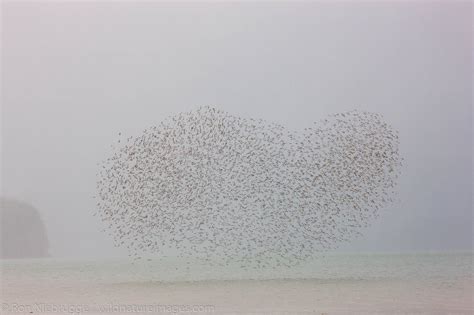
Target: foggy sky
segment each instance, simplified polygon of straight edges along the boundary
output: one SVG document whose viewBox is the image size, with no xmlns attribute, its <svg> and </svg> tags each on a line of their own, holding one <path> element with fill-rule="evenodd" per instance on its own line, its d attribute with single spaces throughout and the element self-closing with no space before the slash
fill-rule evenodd
<svg viewBox="0 0 474 315">
<path fill-rule="evenodd" d="M 108 156 L 119 132 L 126 136 L 138 135 L 143 129 L 157 124 L 167 116 L 203 105 L 215 106 L 232 114 L 278 122 L 290 129 L 300 130 L 330 114 L 356 109 L 381 113 L 392 126 L 400 131 L 401 153 L 405 159 L 399 186 L 398 202 L 385 209 L 364 236 L 340 248 L 346 251 L 457 250 L 472 248 L 472 115 L 471 92 L 472 82 L 471 5 L 467 2 L 434 3 L 409 1 L 405 3 L 223 3 L 179 4 L 118 2 L 110 3 L 2 3 L 2 195 L 30 203 L 40 211 L 47 229 L 51 255 L 65 257 L 121 256 L 127 252 L 113 247 L 112 239 L 100 231 L 103 225 L 93 216 L 97 163 Z"/>
</svg>

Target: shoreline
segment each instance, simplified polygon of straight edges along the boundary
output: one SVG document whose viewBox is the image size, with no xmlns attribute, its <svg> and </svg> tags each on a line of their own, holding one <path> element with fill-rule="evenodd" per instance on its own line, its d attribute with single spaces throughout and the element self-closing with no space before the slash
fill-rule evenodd
<svg viewBox="0 0 474 315">
<path fill-rule="evenodd" d="M 289 314 L 445 314 L 474 314 L 473 299 L 473 273 L 472 266 L 473 254 L 468 254 L 408 255 L 379 255 L 375 256 L 357 255 L 333 255 L 330 259 L 317 261 L 301 268 L 295 275 L 308 275 L 302 278 L 256 279 L 210 279 L 186 280 L 186 275 L 175 270 L 173 261 L 153 261 L 142 264 L 131 264 L 126 261 L 112 262 L 85 262 L 54 260 L 36 260 L 2 263 L 2 302 L 8 305 L 34 305 L 39 302 L 48 305 L 81 305 L 89 307 L 85 314 L 107 313 L 105 309 L 109 307 L 108 313 L 127 314 L 136 312 L 126 307 L 197 305 L 213 305 L 213 311 L 203 313 L 228 314 L 245 314 L 249 313 L 266 314 L 282 313 Z M 200 277 L 218 276 L 235 277 L 244 275 L 235 270 L 214 270 L 194 265 L 194 272 L 201 272 Z M 165 309 L 157 313 L 181 313 Z M 156 279 L 174 279 L 174 281 L 161 281 Z M 284 276 L 278 271 L 272 276 Z M 19 313 L 6 310 L 5 314 Z M 55 313 L 42 310 L 42 314 Z M 149 313 L 146 309 L 138 313 Z"/>
</svg>

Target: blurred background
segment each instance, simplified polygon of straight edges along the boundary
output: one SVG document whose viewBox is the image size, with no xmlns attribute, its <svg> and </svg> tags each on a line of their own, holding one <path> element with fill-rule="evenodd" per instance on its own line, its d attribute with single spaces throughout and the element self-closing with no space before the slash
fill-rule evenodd
<svg viewBox="0 0 474 315">
<path fill-rule="evenodd" d="M 292 3 L 163 3 L 101 2 L 65 3 L 3 2 L 2 7 L 2 77 L 1 184 L 3 221 L 9 208 L 21 208 L 30 213 L 22 222 L 33 222 L 29 228 L 19 230 L 15 239 L 2 227 L 2 238 L 19 243 L 22 234 L 45 235 L 40 256 L 89 258 L 126 256 L 125 250 L 114 248 L 111 238 L 101 231 L 103 224 L 94 216 L 97 163 L 106 158 L 119 132 L 126 136 L 138 135 L 144 129 L 157 124 L 168 116 L 204 105 L 210 105 L 243 117 L 263 118 L 296 130 L 302 129 L 331 114 L 356 109 L 381 113 L 394 128 L 400 131 L 401 153 L 405 159 L 399 186 L 398 201 L 384 211 L 362 237 L 340 247 L 339 251 L 435 251 L 472 249 L 472 32 L 470 3 L 456 2 L 353 3 L 306 2 Z"/>
</svg>

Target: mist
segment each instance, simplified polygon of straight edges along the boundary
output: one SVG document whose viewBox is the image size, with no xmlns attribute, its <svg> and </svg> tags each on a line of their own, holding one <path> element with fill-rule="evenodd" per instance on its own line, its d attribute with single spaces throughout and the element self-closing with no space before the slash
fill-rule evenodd
<svg viewBox="0 0 474 315">
<path fill-rule="evenodd" d="M 113 2 L 105 3 L 3 2 L 2 7 L 2 164 L 1 175 L 2 195 L 33 205 L 41 216 L 49 241 L 49 254 L 58 257 L 119 257 L 128 254 L 124 249 L 114 248 L 111 238 L 102 232 L 103 225 L 94 217 L 97 164 L 109 155 L 118 135 L 135 136 L 171 115 L 209 105 L 242 117 L 262 118 L 282 125 L 291 130 L 300 130 L 329 115 L 355 109 L 379 113 L 400 133 L 400 153 L 405 159 L 398 187 L 398 200 L 384 210 L 360 238 L 341 246 L 340 251 L 420 251 L 472 249 L 472 44 L 471 5 L 467 2 L 435 3 L 216 3 L 189 4 Z"/>
</svg>

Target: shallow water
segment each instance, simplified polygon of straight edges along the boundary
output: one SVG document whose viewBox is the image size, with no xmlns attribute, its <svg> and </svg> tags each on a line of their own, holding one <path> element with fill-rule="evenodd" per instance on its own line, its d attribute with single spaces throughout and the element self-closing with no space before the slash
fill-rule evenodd
<svg viewBox="0 0 474 315">
<path fill-rule="evenodd" d="M 8 278 L 24 279 L 37 278 L 58 278 L 84 281 L 123 282 L 158 281 L 165 282 L 210 280 L 275 279 L 305 279 L 338 280 L 356 279 L 360 280 L 389 279 L 417 279 L 422 280 L 445 281 L 472 276 L 473 254 L 468 252 L 458 252 L 456 253 L 390 253 L 386 254 L 376 253 L 355 253 L 351 254 L 333 253 L 322 255 L 311 260 L 292 267 L 281 267 L 265 269 L 243 269 L 237 264 L 230 264 L 226 266 L 210 265 L 201 260 L 189 258 L 166 257 L 142 260 L 78 261 L 55 259 L 7 260 L 1 260 L 2 272 Z"/>
<path fill-rule="evenodd" d="M 196 259 L 178 259 L 171 257 L 133 262 L 128 260 L 104 261 L 77 261 L 53 259 L 11 260 L 2 260 L 2 300 L 9 305 L 13 303 L 62 303 L 92 305 L 106 305 L 110 303 L 149 303 L 214 305 L 217 313 L 236 312 L 293 312 L 362 313 L 390 313 L 394 312 L 413 313 L 450 313 L 469 314 L 474 312 L 472 299 L 473 289 L 473 254 L 469 252 L 455 253 L 411 253 L 397 254 L 363 253 L 353 254 L 331 253 L 291 268 L 284 267 L 266 270 L 243 270 L 234 264 L 225 267 L 209 266 Z"/>
</svg>

